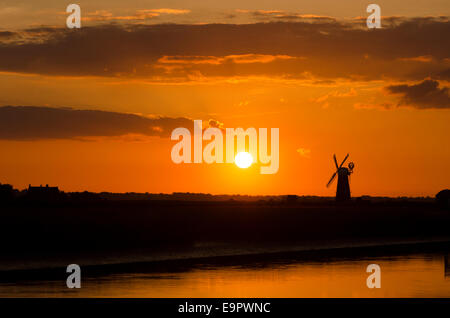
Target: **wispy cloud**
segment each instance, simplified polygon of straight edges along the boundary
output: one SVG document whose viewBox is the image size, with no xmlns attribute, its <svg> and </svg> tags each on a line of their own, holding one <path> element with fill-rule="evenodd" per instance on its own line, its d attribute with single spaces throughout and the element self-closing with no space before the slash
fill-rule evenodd
<svg viewBox="0 0 450 318">
<path fill-rule="evenodd" d="M 275 55 L 253 54 L 242 54 L 240 55 L 230 55 L 222 57 L 208 56 L 165 56 L 159 59 L 157 63 L 166 64 L 212 64 L 216 65 L 228 63 L 244 64 L 257 63 L 268 63 L 272 62 L 276 60 L 283 60 L 296 59 L 298 58 L 286 55 Z"/>
<path fill-rule="evenodd" d="M 431 62 L 433 61 L 433 57 L 428 55 L 424 56 L 411 57 L 403 58 L 399 58 L 400 61 L 413 62 L 421 62 L 426 63 Z"/>
<path fill-rule="evenodd" d="M 179 9 L 163 8 L 158 9 L 147 9 L 137 10 L 134 14 L 130 15 L 121 15 L 117 16 L 109 11 L 105 10 L 99 10 L 92 12 L 87 13 L 87 16 L 82 18 L 82 20 L 87 21 L 111 21 L 118 20 L 116 21 L 125 20 L 145 20 L 154 18 L 163 15 L 180 15 L 189 13 L 192 11 L 185 9 Z"/>
<path fill-rule="evenodd" d="M 311 152 L 311 150 L 306 148 L 299 148 L 296 150 L 298 154 L 302 157 L 306 158 L 310 158 Z"/>
<path fill-rule="evenodd" d="M 259 20 L 274 21 L 310 21 L 308 22 L 317 21 L 336 21 L 336 18 L 329 16 L 310 14 L 305 14 L 294 12 L 289 12 L 281 10 L 253 10 L 237 9 L 236 12 L 238 13 L 250 15 Z"/>
</svg>

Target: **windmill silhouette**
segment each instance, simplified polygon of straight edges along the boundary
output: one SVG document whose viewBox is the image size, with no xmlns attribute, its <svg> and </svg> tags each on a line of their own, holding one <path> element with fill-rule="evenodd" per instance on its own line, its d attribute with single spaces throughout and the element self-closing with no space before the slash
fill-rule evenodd
<svg viewBox="0 0 450 318">
<path fill-rule="evenodd" d="M 338 180 L 336 194 L 336 201 L 343 201 L 350 200 L 351 196 L 350 190 L 349 179 L 350 174 L 353 173 L 354 163 L 350 162 L 347 167 L 343 167 L 343 165 L 350 155 L 348 153 L 342 162 L 338 167 L 338 165 L 335 153 L 333 157 L 336 168 L 336 172 L 332 176 L 326 186 L 329 187 L 334 180 L 337 174 Z"/>
</svg>

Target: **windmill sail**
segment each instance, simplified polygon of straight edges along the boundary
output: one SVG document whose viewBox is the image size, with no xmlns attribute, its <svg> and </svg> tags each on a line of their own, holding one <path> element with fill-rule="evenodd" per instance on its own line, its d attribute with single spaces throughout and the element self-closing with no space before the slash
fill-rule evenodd
<svg viewBox="0 0 450 318">
<path fill-rule="evenodd" d="M 349 154 L 346 155 L 346 156 L 339 167 L 340 168 L 341 168 L 349 156 Z"/>
<path fill-rule="evenodd" d="M 328 183 L 327 182 L 327 187 L 331 186 L 330 185 L 334 180 L 337 174 L 337 172 L 335 172 L 332 176 Z"/>
</svg>

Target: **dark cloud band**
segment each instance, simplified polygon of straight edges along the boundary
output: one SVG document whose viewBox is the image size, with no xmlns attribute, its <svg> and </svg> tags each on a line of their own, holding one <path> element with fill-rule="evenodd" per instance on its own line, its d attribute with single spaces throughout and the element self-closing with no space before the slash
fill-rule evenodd
<svg viewBox="0 0 450 318">
<path fill-rule="evenodd" d="M 419 83 L 410 85 L 406 84 L 400 85 L 392 85 L 385 87 L 388 93 L 399 95 L 400 99 L 399 106 L 410 106 L 421 109 L 450 109 L 450 102 L 449 87 L 439 87 L 439 82 L 432 80 L 425 80 Z"/>
<path fill-rule="evenodd" d="M 368 30 L 362 21 L 345 23 L 322 18 L 314 22 L 281 22 L 246 24 L 170 25 L 125 25 L 111 24 L 86 27 L 75 30 L 48 28 L 24 29 L 21 40 L 0 42 L 0 71 L 5 71 L 52 75 L 81 76 L 131 77 L 157 81 L 179 81 L 197 78 L 247 76 L 274 76 L 298 80 L 310 76 L 325 80 L 342 78 L 364 80 L 384 79 L 389 78 L 399 80 L 421 80 L 427 77 L 448 80 L 450 43 L 447 39 L 450 35 L 450 23 L 446 17 L 413 19 L 391 18 L 388 24 L 381 29 Z M 252 56 L 264 57 L 251 63 L 243 63 L 239 56 Z M 181 58 L 187 63 L 174 63 Z M 214 64 L 199 61 L 216 61 Z M 288 58 L 271 58 L 283 56 Z"/>
<path fill-rule="evenodd" d="M 194 124 L 190 119 L 184 118 L 176 118 L 162 117 L 150 118 L 133 114 L 95 110 L 78 110 L 66 108 L 34 107 L 30 106 L 4 106 L 0 108 L 0 139 L 9 140 L 61 139 L 70 139 L 82 137 L 103 136 L 120 136 L 130 134 L 137 134 L 149 136 L 155 136 L 168 137 L 174 128 L 181 127 L 190 127 Z"/>
</svg>

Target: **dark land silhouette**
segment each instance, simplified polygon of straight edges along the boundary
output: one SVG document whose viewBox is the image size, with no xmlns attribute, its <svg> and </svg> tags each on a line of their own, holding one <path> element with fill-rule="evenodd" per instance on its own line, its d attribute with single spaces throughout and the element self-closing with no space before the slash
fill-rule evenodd
<svg viewBox="0 0 450 318">
<path fill-rule="evenodd" d="M 82 192 L 64 193 L 55 187 L 41 186 L 19 191 L 8 185 L 0 185 L 1 222 L 0 238 L 3 243 L 1 259 L 25 259 L 29 257 L 40 258 L 78 253 L 110 252 L 118 256 L 131 250 L 139 250 L 146 255 L 159 254 L 170 251 L 173 258 L 178 253 L 195 256 L 197 246 L 208 246 L 208 252 L 217 257 L 224 248 L 229 252 L 238 249 L 240 254 L 257 252 L 295 250 L 296 245 L 308 249 L 358 246 L 362 242 L 381 246 L 398 242 L 450 241 L 450 213 L 448 205 L 448 190 L 440 192 L 437 198 L 390 198 L 358 197 L 346 202 L 336 202 L 333 197 L 295 196 L 249 196 L 231 195 L 217 196 L 206 194 L 176 193 L 172 194 L 128 193 L 123 194 Z"/>
</svg>

